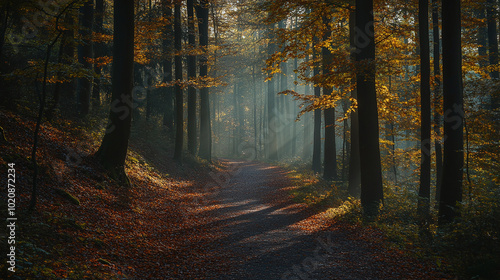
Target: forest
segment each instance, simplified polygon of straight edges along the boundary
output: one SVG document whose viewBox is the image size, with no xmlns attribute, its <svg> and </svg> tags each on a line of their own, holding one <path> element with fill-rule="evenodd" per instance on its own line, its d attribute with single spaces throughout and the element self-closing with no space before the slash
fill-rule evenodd
<svg viewBox="0 0 500 280">
<path fill-rule="evenodd" d="M 499 46 L 500 0 L 417 0 L 73 0 L 0 0 L 0 157 L 1 173 L 0 212 L 5 221 L 1 234 L 1 279 L 493 279 L 500 279 L 500 75 Z"/>
</svg>

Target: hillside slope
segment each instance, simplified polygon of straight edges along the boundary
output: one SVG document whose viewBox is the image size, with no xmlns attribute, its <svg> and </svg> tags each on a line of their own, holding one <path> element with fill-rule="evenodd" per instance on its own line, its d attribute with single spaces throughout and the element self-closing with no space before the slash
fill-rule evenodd
<svg viewBox="0 0 500 280">
<path fill-rule="evenodd" d="M 148 136 L 147 129 L 133 131 L 126 170 L 133 185 L 131 189 L 122 188 L 106 175 L 94 161 L 92 155 L 98 148 L 100 135 L 76 123 L 62 122 L 55 124 L 44 123 L 40 132 L 39 165 L 39 196 L 36 212 L 26 213 L 30 195 L 33 175 L 30 159 L 34 120 L 0 110 L 0 125 L 4 130 L 8 143 L 1 143 L 0 162 L 5 182 L 9 163 L 15 163 L 16 213 L 17 222 L 16 235 L 16 271 L 3 276 L 15 279 L 161 279 L 177 278 L 203 279 L 203 267 L 211 267 L 205 262 L 217 260 L 213 256 L 207 257 L 215 245 L 210 243 L 213 238 L 214 231 L 204 231 L 201 225 L 209 223 L 211 209 L 218 206 L 209 199 L 216 187 L 207 188 L 205 184 L 211 180 L 209 173 L 223 170 L 224 166 L 203 165 L 194 161 L 180 166 L 172 162 L 166 139 L 159 132 L 151 136 L 155 141 L 144 141 Z M 7 215 L 7 191 L 2 191 L 0 208 L 3 218 Z M 1 241 L 1 247 L 6 251 L 7 242 Z M 2 261 L 2 273 L 6 272 L 6 263 Z"/>
</svg>

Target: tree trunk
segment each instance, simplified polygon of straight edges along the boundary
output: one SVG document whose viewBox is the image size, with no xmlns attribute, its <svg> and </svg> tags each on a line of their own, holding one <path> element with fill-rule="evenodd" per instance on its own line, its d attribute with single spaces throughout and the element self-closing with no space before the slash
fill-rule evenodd
<svg viewBox="0 0 500 280">
<path fill-rule="evenodd" d="M 95 20 L 94 31 L 98 33 L 104 33 L 104 28 L 103 30 L 104 25 L 105 1 L 103 0 L 96 0 L 95 13 Z M 101 93 L 100 95 L 101 87 L 101 83 L 102 67 L 95 65 L 94 70 L 98 78 L 94 80 L 94 85 L 92 95 L 92 100 L 93 100 L 92 104 L 95 108 L 101 105 Z M 101 42 L 95 44 L 94 57 L 101 57 L 105 55 L 104 48 L 105 50 L 105 44 Z"/>
<path fill-rule="evenodd" d="M 0 30 L 0 74 L 3 74 L 2 70 L 3 64 L 3 50 L 5 42 L 5 38 L 9 20 L 9 7 L 7 6 L 0 10 L 0 21 L 1 25 Z"/>
<path fill-rule="evenodd" d="M 176 123 L 176 133 L 175 140 L 174 159 L 178 162 L 182 162 L 183 140 L 184 136 L 183 134 L 184 130 L 183 119 L 183 89 L 179 83 L 183 81 L 182 61 L 182 57 L 180 53 L 182 50 L 182 38 L 181 15 L 181 4 L 180 0 L 176 0 L 174 10 L 174 45 L 176 53 L 175 58 L 175 77 L 176 83 L 175 87 Z"/>
<path fill-rule="evenodd" d="M 13 107 L 12 105 L 13 101 L 10 92 L 6 87 L 6 83 L 4 79 L 4 75 L 7 70 L 5 68 L 3 56 L 4 51 L 3 51 L 5 43 L 5 39 L 9 20 L 9 5 L 0 10 L 0 104 L 6 107 Z"/>
<path fill-rule="evenodd" d="M 79 63 L 82 64 L 85 69 L 89 71 L 93 71 L 93 64 L 87 60 L 93 58 L 93 50 L 92 35 L 94 15 L 94 0 L 89 0 L 80 9 L 80 34 L 82 38 L 82 44 L 78 48 L 78 55 Z M 93 77 L 89 73 L 88 76 L 79 79 L 79 113 L 85 116 L 90 112 L 90 105 L 93 83 Z"/>
<path fill-rule="evenodd" d="M 436 154 L 436 195 L 435 200 L 439 202 L 440 201 L 439 196 L 442 183 L 442 147 L 440 141 L 441 129 L 440 131 L 441 121 L 441 116 L 438 110 L 442 106 L 441 97 L 441 82 L 440 78 L 441 74 L 440 63 L 440 40 L 439 17 L 439 1 L 435 0 L 432 0 L 432 10 L 433 32 L 433 48 L 434 88 L 434 96 L 433 101 L 434 105 L 433 124 L 436 137 L 434 143 Z"/>
<path fill-rule="evenodd" d="M 74 12 L 68 11 L 64 19 L 64 24 L 67 29 L 64 32 L 65 42 L 63 52 L 64 52 L 63 57 L 63 62 L 67 64 L 71 65 L 76 63 L 75 54 L 75 39 L 76 31 L 73 26 L 75 25 L 74 18 Z M 61 102 L 60 107 L 63 112 L 67 114 L 73 114 L 79 110 L 75 105 L 76 96 L 76 86 L 77 82 L 75 81 L 66 82 L 61 85 Z"/>
<path fill-rule="evenodd" d="M 462 191 L 463 169 L 464 156 L 463 151 L 463 121 L 464 117 L 463 106 L 462 77 L 461 34 L 461 9 L 459 0 L 443 1 L 442 25 L 443 35 L 443 111 L 445 115 L 444 124 L 444 133 L 446 137 L 444 144 L 443 178 L 439 206 L 439 224 L 443 225 L 452 221 L 458 214 L 457 203 L 462 200 Z"/>
<path fill-rule="evenodd" d="M 321 173 L 321 109 L 315 109 L 314 114 L 313 149 L 312 164 L 312 168 L 313 172 L 317 173 Z M 316 46 L 319 40 L 315 37 L 313 40 L 313 60 L 315 63 L 313 70 L 313 75 L 317 77 L 320 73 L 319 67 L 316 63 L 317 57 L 317 53 Z M 320 97 L 321 91 L 320 87 L 315 84 L 314 87 L 314 94 L 316 97 Z"/>
<path fill-rule="evenodd" d="M 489 61 L 490 65 L 496 66 L 499 62 L 498 51 L 497 27 L 496 10 L 496 0 L 487 0 L 488 6 L 486 11 L 487 17 L 488 44 L 489 54 Z M 490 77 L 493 79 L 499 79 L 499 72 L 494 70 L 490 72 Z"/>
<path fill-rule="evenodd" d="M 282 127 L 280 128 L 281 134 L 283 140 L 281 144 L 282 144 L 282 158 L 290 157 L 291 147 L 291 138 L 290 115 L 290 108 L 287 95 L 281 95 L 278 97 L 281 101 L 281 121 L 280 123 Z M 280 80 L 280 91 L 282 92 L 288 90 L 288 62 L 282 62 L 281 65 L 282 74 Z"/>
<path fill-rule="evenodd" d="M 50 100 L 48 106 L 46 114 L 47 121 L 51 122 L 53 118 L 60 101 L 61 85 L 61 83 L 56 83 L 54 87 L 54 90 L 52 100 Z M 67 44 L 67 36 L 66 32 L 63 32 L 61 37 L 61 41 L 59 46 L 58 57 L 57 61 L 60 65 L 63 61 L 63 57 L 65 45 Z M 61 76 L 62 72 L 58 72 L 56 76 Z"/>
<path fill-rule="evenodd" d="M 210 110 L 209 87 L 204 87 L 200 89 L 200 145 L 199 156 L 204 159 L 211 161 L 212 145 L 212 138 L 210 114 Z M 208 0 L 200 0 L 199 15 L 198 13 L 199 23 L 199 42 L 204 54 L 200 58 L 200 77 L 208 77 L 208 50 L 209 24 L 209 4 Z"/>
<path fill-rule="evenodd" d="M 294 100 L 290 100 L 291 102 L 292 109 L 293 109 L 291 121 L 292 123 L 292 140 L 291 138 L 292 144 L 292 149 L 291 153 L 293 159 L 297 154 L 297 127 L 297 123 L 295 119 L 298 114 L 298 109 L 297 105 Z M 297 87 L 298 77 L 297 79 L 298 74 L 296 71 L 294 74 L 294 91 L 297 92 Z M 294 60 L 294 68 L 292 69 L 298 69 L 298 60 L 296 57 Z"/>
<path fill-rule="evenodd" d="M 348 195 L 354 197 L 358 198 L 360 196 L 361 180 L 360 166 L 359 145 L 358 108 L 355 111 L 351 113 L 351 123 L 350 144 L 351 150 L 350 152 L 348 180 Z M 356 34 L 355 29 L 355 11 L 351 11 L 349 17 L 349 32 L 351 53 L 350 56 L 351 61 L 356 61 L 356 51 L 355 53 L 356 45 L 355 38 Z M 351 98 L 358 100 L 357 99 L 357 90 L 354 88 L 351 92 Z M 352 83 L 355 83 L 353 80 Z M 351 85 L 354 87 L 355 85 Z"/>
<path fill-rule="evenodd" d="M 257 134 L 258 136 L 257 127 L 257 95 L 256 84 L 255 69 L 255 65 L 253 65 L 252 68 L 252 82 L 253 102 L 253 118 L 254 138 L 254 154 L 253 159 L 257 159 L 258 157 L 258 139 Z"/>
<path fill-rule="evenodd" d="M 129 186 L 130 184 L 124 170 L 125 161 L 127 153 L 131 125 L 132 109 L 131 103 L 132 97 L 134 69 L 134 0 L 121 0 L 114 3 L 114 27 L 113 50 L 112 93 L 112 100 L 110 113 L 109 117 L 110 121 L 100 147 L 96 154 L 97 158 L 104 167 L 110 172 L 112 177 Z"/>
<path fill-rule="evenodd" d="M 343 139 L 342 152 L 342 167 L 341 180 L 343 184 L 345 182 L 348 169 L 346 168 L 349 156 L 350 150 L 351 150 L 350 143 L 347 139 L 347 131 L 349 131 L 349 126 L 347 118 L 343 120 L 343 134 L 342 141 Z M 344 115 L 347 113 L 348 107 L 348 102 L 345 100 L 342 102 Z"/>
<path fill-rule="evenodd" d="M 421 153 L 420 176 L 418 211 L 421 221 L 426 224 L 429 222 L 430 189 L 431 167 L 431 105 L 430 82 L 430 58 L 429 35 L 428 0 L 419 0 L 419 12 L 418 16 L 419 34 L 420 56 L 420 72 L 421 76 L 420 87 L 421 119 Z"/>
<path fill-rule="evenodd" d="M 357 85 L 358 101 L 359 123 L 359 131 L 362 131 L 364 137 L 359 138 L 361 178 L 361 202 L 365 213 L 368 217 L 377 215 L 380 202 L 383 200 L 383 191 L 381 169 L 377 104 L 375 81 L 376 72 L 375 61 L 374 19 L 373 12 L 373 0 L 356 0 L 356 29 L 360 32 L 364 32 L 365 41 L 360 39 L 356 43 L 358 53 L 356 57 L 358 62 L 363 64 L 363 68 L 357 72 Z"/>
<path fill-rule="evenodd" d="M 196 88 L 193 86 L 188 86 L 188 97 L 187 112 L 188 110 L 187 127 L 188 148 L 189 154 L 196 155 L 197 149 L 197 120 L 196 116 L 197 104 Z M 194 0 L 187 0 L 188 28 L 188 42 L 190 51 L 194 51 L 196 47 L 195 27 L 194 8 Z M 187 59 L 188 80 L 196 80 L 196 55 L 190 54 Z"/>
<path fill-rule="evenodd" d="M 268 80 L 268 123 L 267 121 L 268 128 L 268 136 L 267 143 L 269 147 L 269 153 L 268 158 L 272 161 L 278 161 L 278 153 L 277 136 L 276 129 L 278 124 L 277 122 L 277 118 L 275 114 L 275 98 L 274 79 Z M 272 33 L 275 30 L 272 26 L 269 31 L 271 35 L 270 36 L 271 41 L 268 45 L 268 54 L 270 55 L 274 54 L 275 50 L 275 45 L 273 41 L 272 43 L 273 38 Z"/>
<path fill-rule="evenodd" d="M 313 132 L 311 128 L 315 125 L 313 123 L 312 120 L 312 112 L 308 112 L 304 114 L 303 119 L 304 125 L 303 156 L 304 160 L 308 160 L 311 158 L 312 154 L 312 147 L 311 143 L 312 139 L 311 134 Z M 310 88 L 309 83 L 306 83 L 304 90 L 304 94 L 306 95 L 310 95 Z M 310 70 L 309 66 L 306 70 L 305 74 L 308 79 L 310 76 Z M 310 55 L 308 54 L 307 54 L 305 60 L 306 58 L 306 64 L 308 65 L 309 63 L 309 59 Z M 309 43 L 306 48 L 309 49 Z"/>
<path fill-rule="evenodd" d="M 153 94 L 154 90 L 152 85 L 153 83 L 153 70 L 156 66 L 156 62 L 150 61 L 149 65 L 144 68 L 146 70 L 143 72 L 144 77 L 144 81 L 143 81 L 145 89 L 146 95 L 146 121 L 149 122 L 151 118 L 151 116 L 153 109 Z M 152 0 L 149 0 L 148 11 L 147 17 L 149 22 L 152 22 L 153 11 L 152 4 Z"/>
<path fill-rule="evenodd" d="M 232 155 L 234 156 L 238 156 L 237 144 L 237 140 L 239 136 L 239 118 L 238 120 L 239 115 L 238 112 L 239 108 L 238 101 L 238 97 L 237 97 L 239 92 L 238 88 L 239 84 L 235 81 L 234 80 L 233 91 L 233 118 L 234 126 L 233 124 L 232 149 Z"/>
<path fill-rule="evenodd" d="M 173 25 L 171 19 L 172 13 L 171 0 L 163 0 L 163 11 L 164 15 L 169 21 L 164 31 L 163 48 L 165 55 L 163 63 L 164 78 L 163 82 L 168 83 L 173 82 L 172 61 L 172 42 L 173 32 L 172 27 Z M 167 128 L 168 132 L 173 133 L 174 129 L 174 86 L 167 86 L 164 93 L 165 95 L 165 107 L 163 117 L 163 125 Z"/>
<path fill-rule="evenodd" d="M 241 146 L 244 142 L 245 120 L 245 108 L 243 102 L 243 93 L 244 87 L 243 88 L 243 83 L 240 79 L 240 81 L 238 81 L 238 89 L 236 97 L 238 109 L 237 110 L 237 118 L 238 122 L 237 129 L 237 140 L 236 145 L 237 155 L 239 156 L 243 156 L 241 148 L 243 147 Z"/>
<path fill-rule="evenodd" d="M 478 28 L 477 38 L 479 59 L 479 66 L 483 69 L 487 66 L 488 62 L 487 54 L 487 41 L 488 33 L 486 16 L 484 7 L 480 7 L 476 12 L 476 14 L 477 18 L 486 22 L 486 24 L 484 25 L 480 25 Z M 432 9 L 436 9 L 437 14 L 438 4 L 437 0 L 432 1 L 435 2 Z M 434 10 L 433 12 L 433 22 L 434 20 Z M 433 7 L 436 6 L 435 8 Z"/>
<path fill-rule="evenodd" d="M 336 144 L 335 123 L 335 108 L 329 108 L 324 110 L 325 128 L 324 155 L 324 167 L 323 178 L 326 180 L 337 180 Z M 333 61 L 332 55 L 327 46 L 322 46 L 322 65 L 323 75 L 325 78 L 330 75 L 332 75 L 330 68 Z M 326 31 L 323 35 L 323 41 L 329 40 L 331 36 L 330 19 L 326 17 L 323 18 L 323 23 L 326 27 Z M 323 88 L 323 95 L 332 95 L 333 91 L 332 87 L 328 86 Z"/>
<path fill-rule="evenodd" d="M 489 61 L 490 65 L 497 67 L 499 63 L 499 51 L 497 33 L 497 4 L 495 0 L 487 0 L 488 7 L 486 12 L 487 16 L 488 42 L 489 48 Z M 500 101 L 494 94 L 491 98 L 490 105 L 492 110 L 496 110 L 500 105 Z M 499 73 L 496 69 L 490 72 L 490 78 L 498 80 L 499 78 Z"/>
</svg>

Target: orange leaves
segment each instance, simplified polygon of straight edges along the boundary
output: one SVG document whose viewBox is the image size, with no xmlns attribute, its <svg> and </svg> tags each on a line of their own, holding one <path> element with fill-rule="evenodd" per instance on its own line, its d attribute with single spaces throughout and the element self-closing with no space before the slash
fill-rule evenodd
<svg viewBox="0 0 500 280">
<path fill-rule="evenodd" d="M 44 178 L 41 182 L 38 209 L 32 218 L 35 224 L 22 231 L 23 239 L 50 253 L 39 260 L 30 256 L 28 260 L 37 267 L 25 271 L 48 279 L 52 277 L 82 279 L 114 279 L 125 275 L 129 278 L 144 278 L 147 271 L 148 279 L 201 279 L 207 268 L 212 266 L 211 261 L 221 262 L 217 257 L 210 256 L 213 240 L 218 238 L 218 233 L 211 230 L 212 214 L 218 207 L 209 196 L 217 189 L 201 188 L 210 180 L 207 167 L 192 169 L 186 166 L 180 171 L 178 166 L 163 159 L 170 157 L 165 150 L 148 144 L 143 138 L 148 133 L 141 133 L 141 139 L 132 137 L 129 158 L 127 171 L 135 188 L 126 190 L 120 187 L 101 170 L 89 156 L 97 149 L 98 141 L 72 123 L 63 122 L 56 125 L 46 123 L 41 127 L 40 157 L 43 161 L 40 168 Z M 30 152 L 26 143 L 32 136 L 33 123 L 10 113 L 0 112 L 0 121 L 12 145 L 7 150 L 15 149 L 20 155 L 16 160 L 19 174 L 26 179 L 30 172 L 27 158 Z M 66 190 L 82 201 L 80 206 L 73 205 L 55 194 L 53 190 L 55 186 Z M 29 183 L 24 179 L 19 182 L 20 205 L 27 205 Z M 68 155 L 78 156 L 79 160 L 69 162 Z M 33 275 L 19 274 L 22 279 L 31 279 Z M 4 155 L 0 155 L 0 162 L 4 162 Z"/>
<path fill-rule="evenodd" d="M 107 56 L 102 56 L 104 57 L 99 57 L 92 59 L 87 59 L 88 62 L 93 64 L 97 67 L 100 67 L 111 64 L 113 60 L 113 57 Z"/>
<path fill-rule="evenodd" d="M 341 100 L 347 100 L 351 103 L 345 115 L 341 117 L 336 120 L 337 122 L 341 122 L 348 118 L 351 113 L 356 110 L 357 106 L 357 100 L 349 96 L 344 95 L 344 92 L 337 90 L 333 90 L 331 95 L 323 95 L 319 97 L 312 95 L 308 95 L 300 94 L 292 90 L 286 90 L 277 94 L 292 95 L 294 98 L 294 100 L 301 101 L 300 106 L 302 109 L 298 115 L 297 120 L 303 115 L 307 112 L 310 112 L 316 109 L 322 109 L 335 108 Z"/>
<path fill-rule="evenodd" d="M 177 85 L 180 85 L 183 89 L 191 86 L 197 88 L 197 89 L 215 87 L 220 86 L 224 86 L 227 84 L 223 82 L 222 81 L 221 77 L 215 77 L 215 78 L 210 76 L 204 77 L 199 76 L 194 79 L 178 81 L 173 81 L 168 83 L 164 82 L 160 83 L 156 85 L 156 88 L 169 87 Z"/>
</svg>

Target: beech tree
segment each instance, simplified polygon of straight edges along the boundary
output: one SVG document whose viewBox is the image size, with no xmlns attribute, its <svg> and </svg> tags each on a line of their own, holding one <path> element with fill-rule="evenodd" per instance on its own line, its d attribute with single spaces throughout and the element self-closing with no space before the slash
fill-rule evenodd
<svg viewBox="0 0 500 280">
<path fill-rule="evenodd" d="M 268 159 L 274 161 L 278 160 L 278 148 L 276 128 L 277 128 L 277 123 L 275 105 L 275 96 L 274 79 L 267 80 L 268 86 L 268 94 L 267 96 L 268 100 L 267 109 L 267 113 L 268 135 L 267 144 L 269 145 L 268 152 Z M 270 33 L 270 41 L 268 44 L 268 54 L 270 55 L 274 54 L 275 50 L 275 45 L 273 41 L 273 37 Z M 271 26 L 268 31 L 272 33 L 274 29 L 274 26 Z"/>
<path fill-rule="evenodd" d="M 200 90 L 200 145 L 199 156 L 204 159 L 211 160 L 212 148 L 212 136 L 210 114 L 210 106 L 209 89 L 205 83 Z M 200 0 L 198 17 L 199 19 L 199 38 L 200 46 L 204 54 L 200 58 L 200 77 L 206 79 L 208 78 L 208 61 L 209 25 L 209 4 L 208 0 Z"/>
<path fill-rule="evenodd" d="M 197 120 L 196 111 L 197 101 L 196 88 L 191 85 L 188 88 L 188 100 L 187 109 L 188 113 L 187 124 L 188 151 L 193 155 L 195 155 L 197 151 Z M 194 52 L 196 48 L 195 20 L 194 11 L 194 0 L 187 0 L 188 28 L 188 37 L 189 51 Z M 187 78 L 192 81 L 196 80 L 196 62 L 197 56 L 192 53 L 187 56 Z"/>
<path fill-rule="evenodd" d="M 169 84 L 173 81 L 172 60 L 172 54 L 173 44 L 172 38 L 174 37 L 173 26 L 173 21 L 171 20 L 172 14 L 172 0 L 163 0 L 162 3 L 163 14 L 168 20 L 163 33 L 162 49 L 164 50 L 165 54 L 163 57 L 163 68 L 164 76 L 163 83 Z M 165 96 L 165 106 L 163 114 L 163 124 L 171 134 L 174 130 L 174 92 L 173 86 L 170 85 L 165 88 L 164 92 Z"/>
<path fill-rule="evenodd" d="M 79 80 L 79 97 L 78 95 L 79 111 L 81 115 L 88 115 L 90 108 L 90 104 L 93 86 L 93 64 L 88 60 L 93 59 L 93 50 L 92 33 L 94 21 L 94 0 L 88 0 L 80 9 L 80 35 L 83 43 L 78 46 L 78 60 L 89 73 Z"/>
<path fill-rule="evenodd" d="M 109 117 L 109 124 L 100 146 L 96 154 L 97 158 L 104 168 L 110 172 L 111 176 L 118 180 L 125 185 L 131 185 L 124 170 L 125 159 L 126 159 L 131 126 L 133 101 L 132 97 L 134 70 L 134 0 L 121 0 L 114 3 L 114 21 L 113 54 L 114 55 L 112 77 L 112 99 Z"/>
<path fill-rule="evenodd" d="M 183 91 L 181 83 L 183 79 L 182 62 L 182 57 L 180 53 L 182 50 L 182 38 L 181 15 L 181 0 L 175 0 L 174 13 L 174 45 L 176 53 L 174 58 L 175 78 L 176 83 L 175 86 L 175 103 L 176 119 L 175 126 L 176 124 L 174 160 L 180 162 L 182 161 L 182 157 L 184 137 L 183 102 Z"/>
<path fill-rule="evenodd" d="M 441 74 L 440 63 L 440 40 L 439 17 L 439 1 L 435 0 L 432 0 L 432 13 L 433 35 L 433 63 L 434 85 L 434 91 L 433 102 L 434 106 L 433 123 L 433 128 L 436 138 L 435 137 L 434 142 L 436 157 L 436 179 L 435 183 L 436 189 L 436 201 L 439 201 L 439 197 L 442 179 L 442 146 L 439 138 L 441 135 L 441 116 L 437 109 L 442 107 L 441 94 L 441 82 L 440 78 Z"/>
<path fill-rule="evenodd" d="M 94 31 L 103 35 L 104 31 L 105 5 L 106 1 L 102 0 L 95 0 L 94 25 Z M 94 84 L 92 92 L 92 104 L 95 108 L 101 105 L 101 94 L 102 74 L 102 66 L 98 65 L 94 65 L 94 71 L 97 77 L 94 81 Z M 104 49 L 106 48 L 106 44 L 102 42 L 94 43 L 94 57 L 97 58 L 104 56 L 106 54 Z"/>
<path fill-rule="evenodd" d="M 351 149 L 350 153 L 348 179 L 348 194 L 354 197 L 359 197 L 360 193 L 361 183 L 360 167 L 359 148 L 359 131 L 358 110 L 351 113 L 351 118 L 350 145 Z M 356 44 L 355 19 L 356 17 L 355 10 L 351 10 L 349 14 L 349 34 L 350 56 L 350 60 L 355 63 L 356 60 Z M 351 98 L 357 100 L 357 92 L 355 85 L 355 81 L 351 81 L 351 83 L 354 87 L 351 91 Z"/>
<path fill-rule="evenodd" d="M 461 202 L 462 198 L 462 189 L 464 158 L 463 143 L 463 123 L 464 119 L 463 102 L 462 76 L 461 31 L 461 5 L 459 0 L 443 1 L 442 8 L 443 64 L 443 101 L 444 123 L 444 133 L 445 137 L 444 142 L 443 177 L 439 205 L 439 224 L 445 224 L 451 222 L 458 214 L 457 203 Z"/>
<path fill-rule="evenodd" d="M 314 110 L 314 119 L 313 142 L 312 168 L 315 173 L 321 172 L 321 118 L 322 110 L 318 108 Z M 314 36 L 313 41 L 313 60 L 316 64 L 317 56 L 318 58 L 318 53 L 316 49 L 318 38 Z M 321 88 L 315 84 L 314 87 L 314 96 L 319 97 L 321 93 Z M 314 65 L 313 70 L 313 75 L 315 76 L 319 75 L 320 71 L 319 65 Z"/>
<path fill-rule="evenodd" d="M 373 8 L 373 0 L 356 0 L 356 17 L 355 22 L 358 41 L 356 43 L 357 52 L 356 57 L 361 69 L 357 73 L 357 87 L 359 126 L 360 135 L 359 139 L 361 180 L 361 202 L 365 212 L 369 216 L 377 214 L 379 205 L 383 198 L 381 166 L 379 144 L 378 114 L 377 109 L 377 101 L 375 83 L 376 70 L 374 62 L 375 56 L 375 39 Z M 360 36 L 365 39 L 363 41 Z"/>
<path fill-rule="evenodd" d="M 337 179 L 336 141 L 335 126 L 335 108 L 333 107 L 324 110 L 325 128 L 324 153 L 324 167 L 323 178 L 328 180 Z M 324 76 L 329 76 L 334 74 L 330 70 L 333 62 L 332 55 L 327 46 L 322 46 L 322 68 Z M 331 35 L 331 20 L 328 15 L 323 17 L 323 22 L 325 29 L 323 36 L 323 42 L 329 42 Z M 332 95 L 333 91 L 331 86 L 323 87 L 323 95 Z"/>
<path fill-rule="evenodd" d="M 430 80 L 430 58 L 429 33 L 428 0 L 419 0 L 418 22 L 419 28 L 420 63 L 420 74 L 421 78 L 420 83 L 421 123 L 421 135 L 420 139 L 421 151 L 420 177 L 419 198 L 418 207 L 421 218 L 427 220 L 429 213 L 430 195 L 431 173 L 431 103 Z"/>
</svg>

